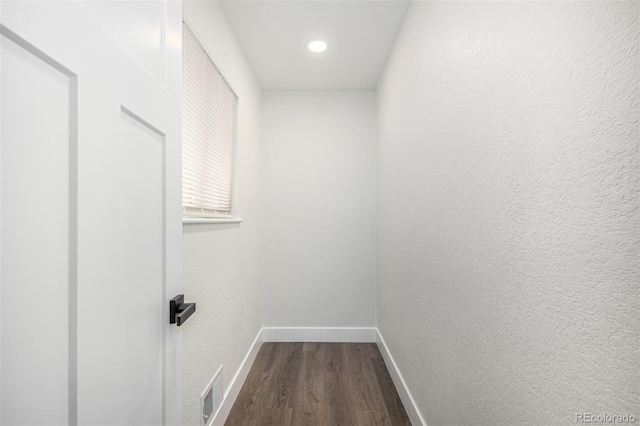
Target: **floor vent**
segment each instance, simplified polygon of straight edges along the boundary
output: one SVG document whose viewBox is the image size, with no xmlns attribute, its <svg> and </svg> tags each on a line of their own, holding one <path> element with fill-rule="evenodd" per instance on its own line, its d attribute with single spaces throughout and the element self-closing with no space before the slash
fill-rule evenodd
<svg viewBox="0 0 640 426">
<path fill-rule="evenodd" d="M 223 368 L 221 366 L 201 396 L 200 406 L 201 408 L 201 419 L 200 426 L 210 426 L 214 416 L 221 404 L 223 399 Z"/>
</svg>

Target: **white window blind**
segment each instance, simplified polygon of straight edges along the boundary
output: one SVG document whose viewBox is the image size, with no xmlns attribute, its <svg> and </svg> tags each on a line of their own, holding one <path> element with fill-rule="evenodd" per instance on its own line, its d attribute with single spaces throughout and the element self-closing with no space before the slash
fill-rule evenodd
<svg viewBox="0 0 640 426">
<path fill-rule="evenodd" d="M 186 22 L 183 26 L 183 171 L 182 197 L 183 217 L 232 217 L 234 205 L 235 170 L 238 127 L 238 98 L 204 49 Z"/>
</svg>

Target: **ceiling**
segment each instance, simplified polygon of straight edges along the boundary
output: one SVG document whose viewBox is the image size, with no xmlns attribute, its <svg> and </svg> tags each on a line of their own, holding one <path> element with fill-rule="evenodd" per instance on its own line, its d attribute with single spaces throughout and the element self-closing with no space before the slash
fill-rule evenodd
<svg viewBox="0 0 640 426">
<path fill-rule="evenodd" d="M 408 0 L 333 0 L 316 1 L 312 0 L 266 1 L 227 0 L 220 3 L 263 90 L 374 90 L 383 71 L 410 3 Z M 306 42 L 319 38 L 327 42 L 328 48 L 324 53 L 312 53 L 306 47 Z"/>
</svg>

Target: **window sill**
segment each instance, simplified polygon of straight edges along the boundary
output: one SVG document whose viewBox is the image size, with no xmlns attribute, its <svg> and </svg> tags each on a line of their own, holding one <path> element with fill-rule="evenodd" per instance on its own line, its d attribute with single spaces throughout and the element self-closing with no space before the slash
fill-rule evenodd
<svg viewBox="0 0 640 426">
<path fill-rule="evenodd" d="M 194 224 L 219 224 L 240 223 L 244 221 L 240 218 L 209 218 L 187 217 L 183 217 L 182 221 L 183 225 Z"/>
</svg>

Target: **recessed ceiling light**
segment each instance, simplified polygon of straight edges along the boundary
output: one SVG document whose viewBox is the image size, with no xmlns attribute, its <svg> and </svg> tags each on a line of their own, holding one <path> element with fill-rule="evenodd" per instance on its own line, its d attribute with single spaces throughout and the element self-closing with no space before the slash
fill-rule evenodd
<svg viewBox="0 0 640 426">
<path fill-rule="evenodd" d="M 312 40 L 307 43 L 307 47 L 311 52 L 318 53 L 324 52 L 326 50 L 327 46 L 326 42 L 325 42 L 321 40 Z"/>
</svg>

